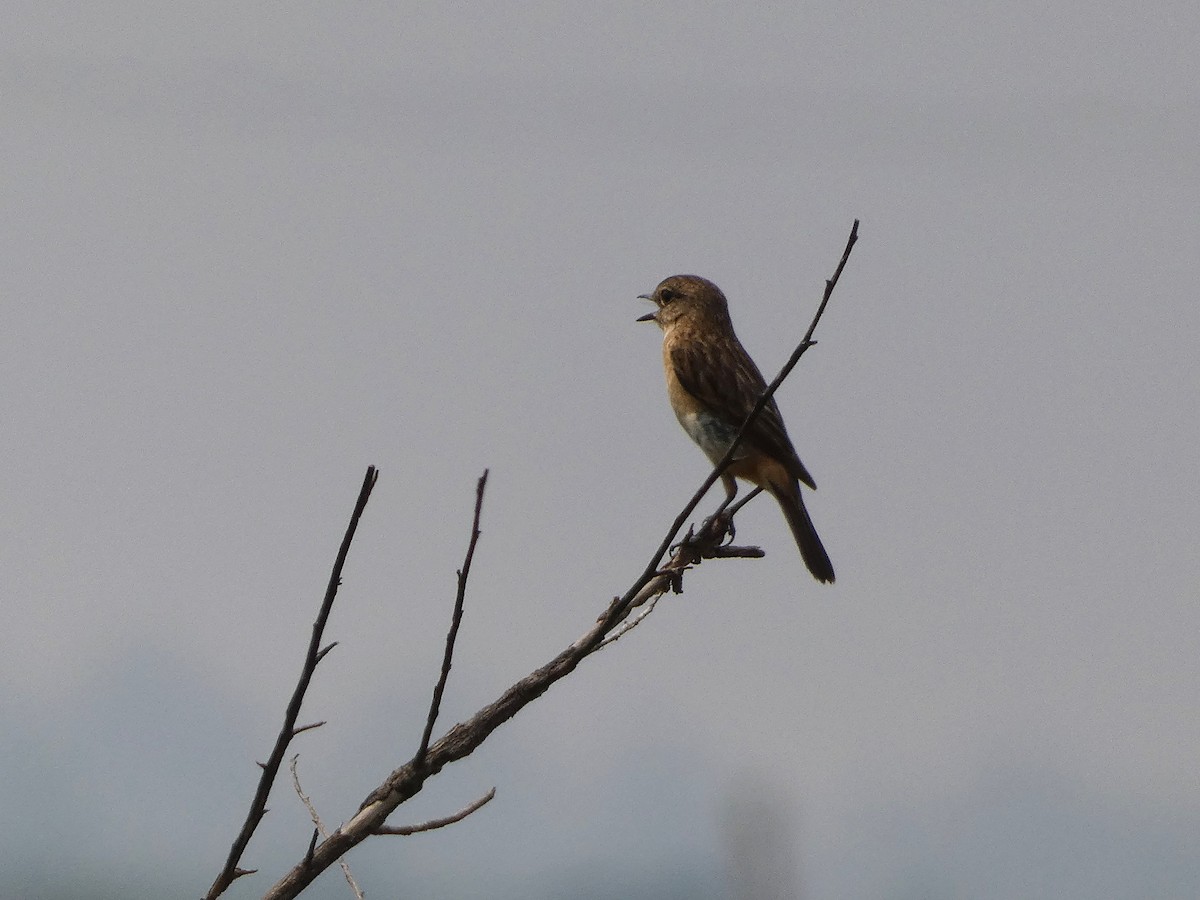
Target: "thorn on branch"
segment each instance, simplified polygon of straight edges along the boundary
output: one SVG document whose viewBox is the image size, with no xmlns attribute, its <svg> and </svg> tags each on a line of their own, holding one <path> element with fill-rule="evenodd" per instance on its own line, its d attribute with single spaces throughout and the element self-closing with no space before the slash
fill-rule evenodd
<svg viewBox="0 0 1200 900">
<path fill-rule="evenodd" d="M 314 827 L 312 833 L 306 854 L 304 858 L 304 865 L 307 867 L 312 864 L 314 854 L 319 834 L 318 828 Z"/>
<path fill-rule="evenodd" d="M 339 642 L 335 641 L 320 650 L 315 659 L 315 663 L 319 663 L 329 652 L 337 646 Z"/>
</svg>

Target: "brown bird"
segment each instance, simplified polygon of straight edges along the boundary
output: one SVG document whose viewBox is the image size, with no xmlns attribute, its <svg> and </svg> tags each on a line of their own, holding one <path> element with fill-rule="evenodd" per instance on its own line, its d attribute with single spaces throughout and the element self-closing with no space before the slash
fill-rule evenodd
<svg viewBox="0 0 1200 900">
<path fill-rule="evenodd" d="M 661 281 L 652 294 L 639 296 L 655 303 L 657 310 L 637 319 L 656 322 L 663 332 L 663 357 L 669 400 L 682 427 L 715 465 L 721 459 L 767 385 L 762 375 L 735 335 L 725 296 L 713 282 L 693 275 L 676 275 Z M 817 486 L 799 458 L 787 434 L 779 409 L 772 398 L 757 416 L 740 443 L 733 462 L 721 476 L 727 497 L 717 512 L 723 512 L 737 495 L 736 477 L 751 482 L 771 494 L 780 505 L 808 569 L 819 582 L 834 582 L 834 569 L 807 512 L 800 492 L 800 482 L 813 489 Z"/>
</svg>

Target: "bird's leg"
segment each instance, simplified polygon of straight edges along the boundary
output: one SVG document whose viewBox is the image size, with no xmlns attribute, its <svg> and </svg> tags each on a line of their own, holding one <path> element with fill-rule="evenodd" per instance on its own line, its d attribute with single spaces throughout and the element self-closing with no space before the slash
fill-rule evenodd
<svg viewBox="0 0 1200 900">
<path fill-rule="evenodd" d="M 721 480 L 726 492 L 726 496 L 711 518 L 714 518 L 722 514 L 737 496 L 738 490 L 736 479 L 732 476 L 727 474 L 722 474 Z"/>
<path fill-rule="evenodd" d="M 756 486 L 751 492 L 729 510 L 728 514 L 731 520 L 736 514 L 736 513 L 756 496 L 765 489 L 760 486 Z"/>
<path fill-rule="evenodd" d="M 732 475 L 722 474 L 721 479 L 726 491 L 726 496 L 715 512 L 703 522 L 702 531 L 714 526 L 728 531 L 730 541 L 732 541 L 735 533 L 732 522 L 732 513 L 726 513 L 726 510 L 737 496 L 738 490 L 736 480 Z"/>
<path fill-rule="evenodd" d="M 734 495 L 729 495 L 717 514 L 722 516 L 729 535 L 728 543 L 731 545 L 736 535 L 735 518 L 738 511 L 756 496 L 764 490 L 761 486 L 757 486 L 738 502 L 730 506 Z"/>
</svg>

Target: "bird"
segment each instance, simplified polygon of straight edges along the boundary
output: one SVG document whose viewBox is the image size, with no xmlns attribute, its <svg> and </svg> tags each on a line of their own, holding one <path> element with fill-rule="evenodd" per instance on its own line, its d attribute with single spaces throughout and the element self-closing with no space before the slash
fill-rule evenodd
<svg viewBox="0 0 1200 900">
<path fill-rule="evenodd" d="M 713 282 L 695 275 L 675 275 L 662 280 L 652 293 L 638 296 L 653 302 L 657 308 L 636 321 L 654 321 L 663 332 L 662 352 L 669 401 L 681 426 L 714 465 L 722 458 L 767 385 L 761 373 L 735 334 L 725 295 Z M 737 477 L 749 482 L 772 495 L 782 510 L 808 570 L 819 582 L 834 583 L 834 568 L 807 511 L 801 492 L 801 483 L 815 490 L 817 485 L 801 461 L 789 437 L 776 402 L 771 398 L 747 430 L 730 466 L 720 476 L 727 495 L 716 514 L 722 514 L 737 495 Z"/>
</svg>

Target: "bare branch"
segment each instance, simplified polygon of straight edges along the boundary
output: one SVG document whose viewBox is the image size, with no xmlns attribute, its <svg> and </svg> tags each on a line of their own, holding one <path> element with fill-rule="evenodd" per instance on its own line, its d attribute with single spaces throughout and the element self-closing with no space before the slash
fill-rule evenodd
<svg viewBox="0 0 1200 900">
<path fill-rule="evenodd" d="M 318 662 L 330 648 L 321 651 L 321 638 L 341 581 L 341 574 L 360 519 L 378 477 L 378 470 L 373 466 L 368 466 L 353 512 L 336 557 L 322 605 L 312 627 L 312 635 L 299 679 L 286 711 L 283 723 L 268 761 L 261 765 L 262 771 L 257 789 L 243 826 L 233 843 L 225 865 L 215 879 L 205 899 L 213 900 L 221 895 L 236 878 L 248 871 L 237 868 L 239 861 L 260 821 L 267 811 L 266 802 L 290 741 L 298 732 L 295 725 L 306 692 Z"/>
<path fill-rule="evenodd" d="M 462 618 L 466 586 L 476 546 L 481 533 L 479 528 L 482 506 L 488 474 L 486 468 L 477 483 L 477 492 L 471 536 L 462 569 L 457 572 L 458 585 L 451 625 L 447 637 L 441 673 L 435 688 L 429 712 L 419 748 L 414 760 L 419 764 L 424 760 L 439 710 L 441 701 L 451 666 L 455 642 Z"/>
<path fill-rule="evenodd" d="M 382 826 L 374 831 L 374 835 L 393 835 L 406 836 L 443 827 L 461 821 L 491 801 L 496 796 L 496 788 L 492 787 L 489 792 L 460 811 L 444 818 L 434 819 L 412 826 Z"/>
<path fill-rule="evenodd" d="M 292 734 L 293 738 L 303 732 L 321 727 L 327 723 L 323 720 L 318 722 L 312 723 L 297 727 L 293 730 Z"/>
<path fill-rule="evenodd" d="M 428 742 L 436 715 L 436 706 L 449 669 L 455 624 L 447 641 L 447 655 L 422 744 L 424 751 L 394 771 L 364 801 L 357 813 L 315 848 L 311 865 L 296 865 L 264 895 L 264 900 L 281 900 L 295 897 L 330 864 L 367 837 L 384 831 L 386 819 L 398 806 L 419 792 L 428 778 L 473 752 L 493 731 L 571 672 L 588 656 L 607 643 L 606 639 L 628 618 L 632 610 L 671 589 L 681 590 L 682 573 L 706 558 L 717 558 L 723 554 L 752 556 L 757 548 L 729 548 L 722 545 L 728 534 L 728 516 L 712 517 L 678 543 L 668 563 L 660 568 L 660 561 L 702 498 L 729 465 L 748 428 L 810 345 L 815 328 L 858 236 L 856 219 L 836 274 L 827 281 L 823 300 L 804 338 L 776 378 L 764 391 L 723 457 L 677 517 L 645 569 L 622 596 L 614 598 L 589 630 L 547 663 L 509 687 L 500 697 L 451 729 L 436 741 Z M 478 528 L 478 502 L 476 521 L 467 561 L 460 575 L 460 598 L 465 588 L 465 577 Z M 482 497 L 482 478 L 478 496 Z"/>
<path fill-rule="evenodd" d="M 318 836 L 327 837 L 328 832 L 310 798 L 302 791 L 297 770 L 299 754 L 293 756 L 290 762 L 290 770 L 292 775 L 294 791 L 306 808 L 315 827 L 305 860 L 311 865 L 313 854 Z M 347 882 L 351 888 L 357 900 L 364 900 L 364 895 L 355 880 L 344 857 L 338 861 Z"/>
</svg>

